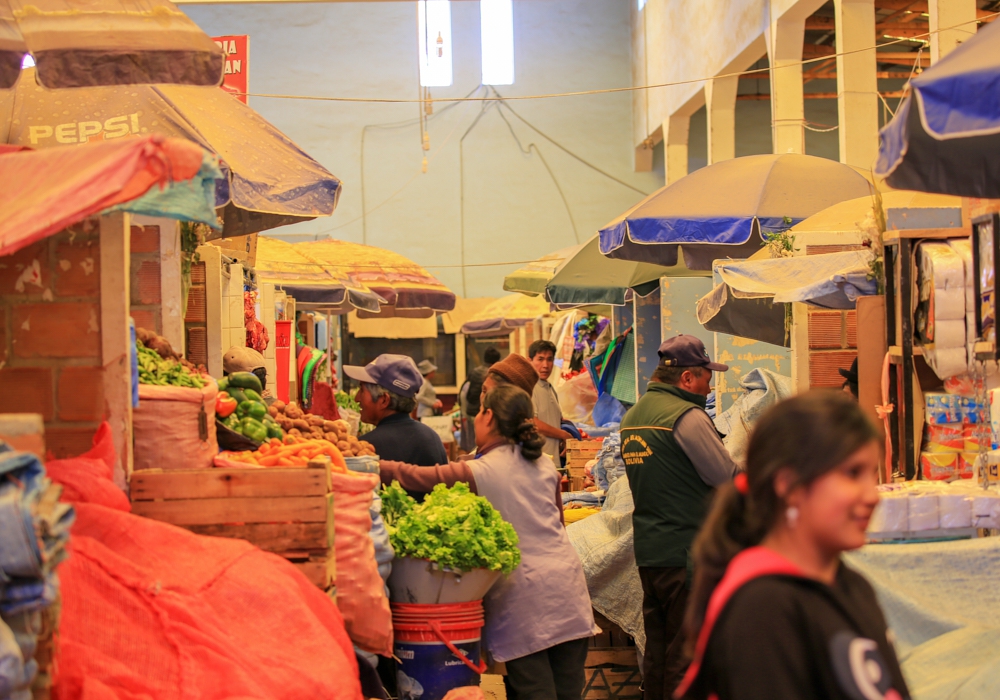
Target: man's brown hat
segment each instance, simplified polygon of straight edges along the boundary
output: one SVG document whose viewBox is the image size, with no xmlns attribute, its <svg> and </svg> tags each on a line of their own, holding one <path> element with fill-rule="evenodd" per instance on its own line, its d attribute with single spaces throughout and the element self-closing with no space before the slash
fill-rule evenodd
<svg viewBox="0 0 1000 700">
<path fill-rule="evenodd" d="M 494 364 L 489 368 L 489 372 L 497 374 L 508 382 L 522 389 L 531 397 L 534 387 L 538 380 L 538 374 L 529 361 L 523 356 L 516 354 L 510 354 L 503 360 Z"/>
</svg>

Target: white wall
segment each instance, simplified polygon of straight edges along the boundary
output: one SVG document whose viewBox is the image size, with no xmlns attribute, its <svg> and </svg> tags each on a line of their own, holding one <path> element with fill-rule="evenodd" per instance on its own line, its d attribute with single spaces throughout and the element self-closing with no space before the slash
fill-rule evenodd
<svg viewBox="0 0 1000 700">
<path fill-rule="evenodd" d="M 417 104 L 354 104 L 250 97 L 250 105 L 345 182 L 340 204 L 334 216 L 278 230 L 274 233 L 328 236 L 390 248 L 423 264 L 463 297 L 500 296 L 503 276 L 518 265 L 467 267 L 464 281 L 461 268 L 463 220 L 466 264 L 528 260 L 588 238 L 596 229 L 663 184 L 663 172 L 634 173 L 631 96 L 626 93 L 511 102 L 513 109 L 572 152 L 642 192 L 617 184 L 557 149 L 507 113 L 524 147 L 536 142 L 564 192 L 576 227 L 538 154 L 523 155 L 493 102 L 464 140 L 464 176 L 459 157 L 459 142 L 485 105 L 465 102 L 447 110 L 438 103 L 429 125 L 431 156 L 428 174 L 422 176 Z M 210 35 L 250 34 L 250 92 L 380 98 L 417 98 L 416 13 L 414 2 L 330 3 L 281 5 L 181 6 Z M 504 97 L 630 86 L 631 82 L 630 0 L 515 0 L 515 85 L 498 88 Z M 477 89 L 480 79 L 480 35 L 478 2 L 452 2 L 452 30 L 455 41 L 454 86 L 432 90 L 433 97 L 462 96 Z M 364 141 L 364 209 L 372 213 L 362 222 L 362 134 Z"/>
</svg>

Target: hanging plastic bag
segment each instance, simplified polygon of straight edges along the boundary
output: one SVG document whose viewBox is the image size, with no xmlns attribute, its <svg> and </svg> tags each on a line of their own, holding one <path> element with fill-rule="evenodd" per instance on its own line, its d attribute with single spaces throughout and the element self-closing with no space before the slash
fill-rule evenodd
<svg viewBox="0 0 1000 700">
<path fill-rule="evenodd" d="M 590 375 L 584 372 L 564 382 L 558 389 L 559 401 L 563 419 L 575 423 L 589 423 L 591 418 L 591 413 L 598 398 L 596 389 Z"/>
<path fill-rule="evenodd" d="M 596 427 L 603 427 L 620 423 L 626 412 L 625 406 L 617 399 L 609 393 L 605 393 L 598 398 L 593 410 L 593 420 Z"/>
</svg>

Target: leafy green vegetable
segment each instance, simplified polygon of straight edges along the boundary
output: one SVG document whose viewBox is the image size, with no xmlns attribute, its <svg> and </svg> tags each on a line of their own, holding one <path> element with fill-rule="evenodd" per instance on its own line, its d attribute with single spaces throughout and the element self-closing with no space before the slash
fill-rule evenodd
<svg viewBox="0 0 1000 700">
<path fill-rule="evenodd" d="M 342 391 L 337 391 L 335 397 L 338 407 L 350 409 L 360 413 L 361 408 L 359 403 L 346 392 Z"/>
<path fill-rule="evenodd" d="M 503 520 L 487 499 L 470 493 L 467 483 L 457 483 L 450 489 L 439 483 L 422 503 L 417 505 L 394 480 L 391 486 L 382 488 L 383 514 L 396 555 L 427 559 L 441 566 L 462 571 L 483 568 L 508 574 L 519 565 L 521 557 L 518 547 L 518 536 L 512 525 Z"/>
<path fill-rule="evenodd" d="M 173 359 L 164 359 L 155 351 L 145 347 L 142 343 L 137 341 L 136 344 L 138 360 L 139 382 L 143 384 L 158 385 L 168 385 L 201 389 L 206 384 L 202 378 L 192 373 L 178 361 Z"/>
</svg>

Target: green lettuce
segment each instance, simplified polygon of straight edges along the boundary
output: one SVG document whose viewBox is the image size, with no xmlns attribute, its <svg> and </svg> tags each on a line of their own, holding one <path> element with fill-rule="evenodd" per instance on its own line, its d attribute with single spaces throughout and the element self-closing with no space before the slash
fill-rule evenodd
<svg viewBox="0 0 1000 700">
<path fill-rule="evenodd" d="M 498 511 L 484 498 L 471 493 L 466 483 L 457 483 L 450 489 L 439 483 L 420 505 L 394 480 L 391 485 L 382 489 L 383 515 L 396 556 L 405 556 L 430 560 L 442 567 L 462 571 L 483 568 L 508 574 L 517 567 L 521 559 L 518 536 L 512 525 L 502 519 Z"/>
</svg>

